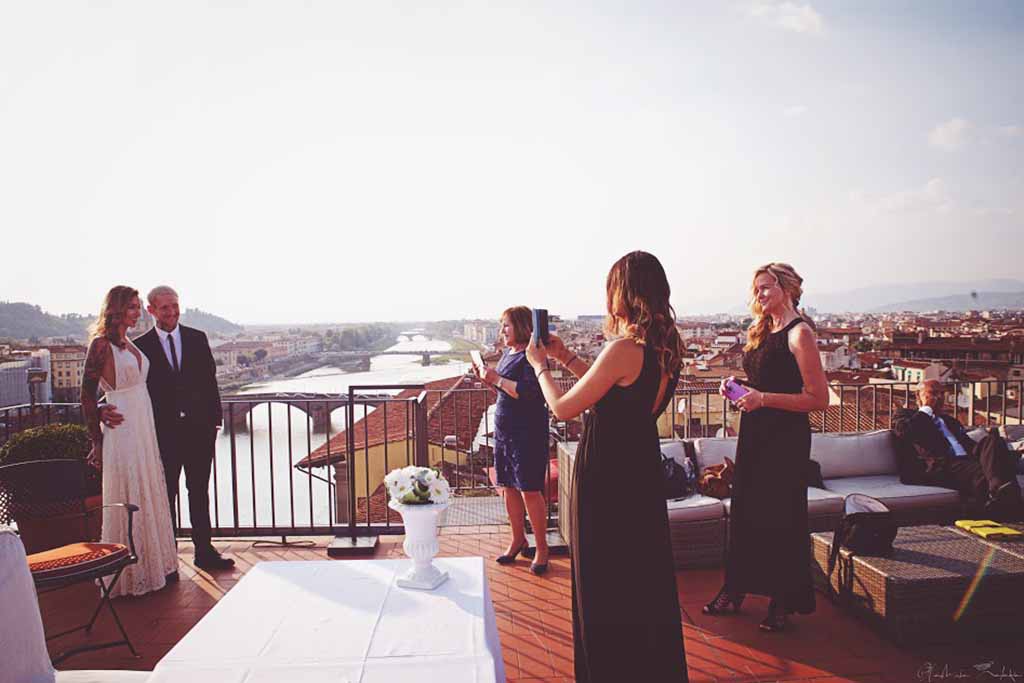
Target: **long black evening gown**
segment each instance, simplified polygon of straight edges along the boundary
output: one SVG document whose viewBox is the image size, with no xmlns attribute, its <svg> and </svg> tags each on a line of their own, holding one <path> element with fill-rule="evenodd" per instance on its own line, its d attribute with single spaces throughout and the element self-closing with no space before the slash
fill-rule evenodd
<svg viewBox="0 0 1024 683">
<path fill-rule="evenodd" d="M 730 514 L 729 543 L 725 584 L 730 593 L 749 593 L 772 597 L 781 603 L 787 613 L 812 613 L 815 607 L 810 568 L 811 554 L 808 523 L 807 492 L 811 437 L 807 414 L 762 407 L 754 412 L 742 413 L 736 455 L 736 469 Z M 788 332 L 804 320 L 797 318 L 783 329 L 768 336 L 759 347 L 745 354 L 742 362 L 750 385 L 761 391 L 775 393 L 800 393 L 804 385 L 797 362 L 788 345 Z"/>
<path fill-rule="evenodd" d="M 661 378 L 656 353 L 645 347 L 643 368 L 637 380 L 627 387 L 614 386 L 589 412 L 575 460 L 571 498 L 575 674 L 577 683 L 633 681 L 641 671 L 643 681 L 677 683 L 688 680 L 677 591 L 672 559 L 656 420 L 672 396 L 679 374 L 671 379 L 656 413 L 652 413 Z"/>
</svg>

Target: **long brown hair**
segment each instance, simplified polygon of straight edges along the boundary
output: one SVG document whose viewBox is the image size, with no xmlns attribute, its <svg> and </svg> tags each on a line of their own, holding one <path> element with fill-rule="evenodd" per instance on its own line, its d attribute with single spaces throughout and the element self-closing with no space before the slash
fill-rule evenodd
<svg viewBox="0 0 1024 683">
<path fill-rule="evenodd" d="M 502 312 L 500 320 L 507 319 L 512 328 L 514 338 L 505 341 L 510 345 L 527 343 L 530 339 L 533 331 L 532 316 L 532 312 L 530 308 L 523 306 L 513 306 Z"/>
<path fill-rule="evenodd" d="M 753 276 L 751 286 L 751 297 L 749 305 L 754 318 L 748 329 L 748 340 L 743 350 L 750 351 L 759 347 L 771 332 L 772 320 L 770 316 L 766 314 L 758 301 L 755 283 L 758 277 L 764 274 L 771 275 L 790 299 L 799 316 L 813 328 L 814 325 L 809 315 L 798 307 L 803 293 L 802 285 L 803 279 L 790 264 L 773 262 L 757 268 Z"/>
<path fill-rule="evenodd" d="M 608 314 L 604 328 L 610 335 L 628 338 L 653 349 L 657 354 L 660 369 L 665 374 L 672 376 L 681 364 L 681 341 L 675 323 L 676 315 L 670 303 L 670 288 L 664 269 L 656 257 L 644 251 L 633 251 L 620 258 L 611 268 L 607 276 L 606 289 Z"/>
<path fill-rule="evenodd" d="M 122 342 L 118 335 L 118 327 L 123 322 L 126 310 L 133 297 L 139 297 L 139 290 L 123 285 L 118 285 L 110 289 L 105 297 L 98 316 L 95 322 L 89 328 L 90 338 L 105 337 L 117 346 L 121 346 Z"/>
</svg>

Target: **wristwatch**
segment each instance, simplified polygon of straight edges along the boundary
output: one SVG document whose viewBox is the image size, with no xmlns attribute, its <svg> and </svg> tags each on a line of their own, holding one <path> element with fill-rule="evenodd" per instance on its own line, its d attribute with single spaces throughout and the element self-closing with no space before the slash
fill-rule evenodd
<svg viewBox="0 0 1024 683">
<path fill-rule="evenodd" d="M 504 377 L 499 375 L 498 378 L 495 383 L 495 387 L 500 390 L 502 390 L 502 382 L 504 378 L 502 378 Z"/>
</svg>

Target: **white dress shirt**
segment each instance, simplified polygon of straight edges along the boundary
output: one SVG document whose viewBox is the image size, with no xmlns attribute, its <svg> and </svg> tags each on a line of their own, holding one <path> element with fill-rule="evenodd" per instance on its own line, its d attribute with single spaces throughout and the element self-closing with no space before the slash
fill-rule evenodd
<svg viewBox="0 0 1024 683">
<path fill-rule="evenodd" d="M 174 369 L 174 364 L 171 354 L 168 339 L 173 337 L 177 359 L 177 366 L 180 372 L 183 358 L 182 351 L 180 325 L 176 325 L 172 332 L 167 332 L 158 327 L 155 328 L 157 332 L 161 345 L 170 367 Z"/>
<path fill-rule="evenodd" d="M 954 453 L 958 457 L 966 457 L 967 453 L 962 445 L 950 431 L 945 422 L 945 421 L 935 415 L 931 407 L 926 405 L 919 408 L 919 410 L 929 416 L 943 434 L 950 444 Z"/>
</svg>

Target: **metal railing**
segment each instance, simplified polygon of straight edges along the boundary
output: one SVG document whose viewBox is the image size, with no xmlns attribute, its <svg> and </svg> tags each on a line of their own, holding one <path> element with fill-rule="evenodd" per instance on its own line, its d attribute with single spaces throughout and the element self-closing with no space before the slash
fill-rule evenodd
<svg viewBox="0 0 1024 683">
<path fill-rule="evenodd" d="M 445 473 L 457 498 L 494 495 L 492 420 L 489 410 L 496 400 L 494 392 L 478 385 L 437 390 L 418 385 L 351 386 L 348 394 L 307 398 L 294 394 L 224 397 L 224 426 L 218 435 L 211 479 L 211 515 L 214 536 L 366 535 L 403 533 L 400 517 L 389 511 L 381 478 L 390 469 L 410 464 L 439 466 Z M 860 384 L 830 384 L 833 406 L 810 415 L 813 432 L 847 432 L 889 428 L 893 414 L 902 408 L 916 408 L 913 383 Z M 949 383 L 946 402 L 966 426 L 1024 424 L 1024 380 Z M 739 412 L 725 399 L 706 386 L 696 389 L 680 386 L 658 424 L 663 438 L 691 438 L 717 436 L 724 427 L 738 432 Z M 51 423 L 82 422 L 78 403 L 17 405 L 0 409 L 0 445 L 27 428 Z M 582 422 L 551 420 L 553 442 L 578 439 Z M 182 485 L 178 499 L 179 532 L 185 535 L 189 528 L 187 493 Z M 557 502 L 549 495 L 549 519 L 553 519 Z M 547 480 L 549 492 L 553 476 L 549 459 Z"/>
</svg>

